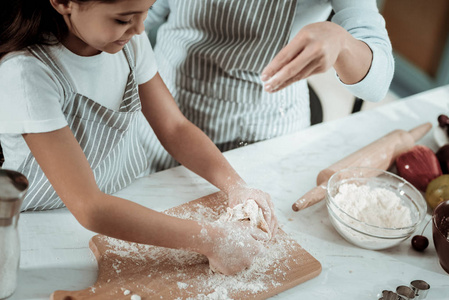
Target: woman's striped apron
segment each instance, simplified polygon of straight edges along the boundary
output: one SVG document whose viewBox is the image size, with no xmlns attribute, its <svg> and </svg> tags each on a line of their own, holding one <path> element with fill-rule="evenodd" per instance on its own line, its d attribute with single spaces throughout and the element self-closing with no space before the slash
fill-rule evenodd
<svg viewBox="0 0 449 300">
<path fill-rule="evenodd" d="M 141 106 L 134 71 L 135 67 L 133 58 L 127 46 L 124 47 L 124 53 L 130 66 L 130 71 L 122 102 L 118 111 L 107 108 L 73 90 L 73 86 L 50 56 L 50 51 L 41 46 L 34 46 L 29 48 L 30 52 L 45 64 L 50 67 L 58 79 L 63 88 L 65 97 L 62 109 L 69 126 L 80 145 L 93 171 L 97 184 L 102 191 L 109 194 L 122 189 L 138 177 L 146 173 L 152 172 L 172 166 L 173 162 L 170 157 L 161 146 L 141 112 Z M 32 154 L 30 154 L 18 170 L 28 178 L 30 185 L 22 206 L 22 210 L 41 210 L 59 208 L 65 206 L 58 196 Z"/>
<path fill-rule="evenodd" d="M 230 0 L 168 0 L 170 8 L 169 20 L 159 28 L 155 50 L 161 75 L 185 116 L 204 131 L 222 151 L 293 132 L 310 125 L 310 111 L 307 85 L 305 80 L 292 85 L 282 91 L 272 94 L 265 92 L 259 76 L 263 69 L 288 42 L 289 36 L 296 7 L 296 0 L 260 0 L 252 1 Z"/>
</svg>

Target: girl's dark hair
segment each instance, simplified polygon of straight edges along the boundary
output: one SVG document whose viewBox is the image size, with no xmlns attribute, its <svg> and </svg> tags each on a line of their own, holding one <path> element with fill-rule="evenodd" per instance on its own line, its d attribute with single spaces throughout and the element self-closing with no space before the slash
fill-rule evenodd
<svg viewBox="0 0 449 300">
<path fill-rule="evenodd" d="M 0 0 L 0 59 L 5 55 L 11 52 L 20 50 L 28 46 L 35 44 L 53 44 L 61 40 L 66 36 L 68 29 L 63 18 L 52 6 L 49 0 Z M 100 2 L 113 2 L 116 0 L 71 0 L 78 3 L 95 1 Z M 51 39 L 52 35 L 58 40 Z"/>
</svg>

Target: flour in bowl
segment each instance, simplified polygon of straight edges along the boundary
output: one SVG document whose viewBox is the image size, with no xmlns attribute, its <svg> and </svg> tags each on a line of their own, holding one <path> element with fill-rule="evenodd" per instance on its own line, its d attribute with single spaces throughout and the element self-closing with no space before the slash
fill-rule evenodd
<svg viewBox="0 0 449 300">
<path fill-rule="evenodd" d="M 368 224 L 380 227 L 393 228 L 399 228 L 411 226 L 412 222 L 410 210 L 408 207 L 403 205 L 401 199 L 393 192 L 384 188 L 371 188 L 365 185 L 360 186 L 353 184 L 342 184 L 339 188 L 339 192 L 335 195 L 334 199 L 336 203 L 341 209 L 354 218 Z"/>
</svg>

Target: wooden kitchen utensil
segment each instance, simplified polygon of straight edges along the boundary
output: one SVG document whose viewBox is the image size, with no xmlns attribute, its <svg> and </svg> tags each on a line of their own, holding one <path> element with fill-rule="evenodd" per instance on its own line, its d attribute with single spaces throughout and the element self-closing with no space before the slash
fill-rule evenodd
<svg viewBox="0 0 449 300">
<path fill-rule="evenodd" d="M 391 132 L 379 139 L 342 159 L 319 173 L 317 177 L 317 186 L 308 192 L 295 202 L 292 207 L 293 211 L 298 211 L 308 207 L 319 202 L 325 198 L 326 190 L 326 186 L 329 179 L 336 172 L 349 167 L 369 167 L 378 169 L 387 170 L 394 162 L 398 155 L 411 149 L 419 139 L 423 137 L 432 127 L 432 123 L 425 123 L 408 131 L 398 129 Z"/>
<path fill-rule="evenodd" d="M 192 252 L 125 242 L 101 235 L 97 235 L 92 238 L 89 245 L 97 260 L 99 270 L 97 282 L 89 288 L 78 291 L 56 291 L 51 295 L 51 300 L 104 299 L 131 299 L 132 294 L 146 299 L 265 299 L 315 277 L 321 272 L 321 264 L 307 252 L 295 241 L 288 237 L 280 228 L 275 241 L 270 244 L 263 256 L 255 260 L 251 268 L 233 276 L 227 276 L 210 271 L 206 257 Z M 211 222 L 218 219 L 221 214 L 226 211 L 225 195 L 220 192 L 184 204 L 166 211 L 167 214 L 188 219 L 203 219 Z"/>
</svg>

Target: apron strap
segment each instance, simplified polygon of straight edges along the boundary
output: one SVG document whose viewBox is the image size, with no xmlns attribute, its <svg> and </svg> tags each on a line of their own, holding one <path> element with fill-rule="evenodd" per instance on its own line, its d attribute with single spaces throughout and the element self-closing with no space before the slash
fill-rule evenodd
<svg viewBox="0 0 449 300">
<path fill-rule="evenodd" d="M 52 70 L 61 84 L 66 98 L 70 94 L 74 92 L 73 86 L 64 74 L 61 69 L 57 64 L 55 60 L 51 57 L 49 52 L 41 45 L 35 45 L 27 47 L 31 54 L 32 54 L 40 60 Z"/>
<path fill-rule="evenodd" d="M 126 44 L 123 49 L 123 51 L 130 67 L 132 71 L 134 71 L 136 66 L 136 64 L 134 56 L 132 52 L 132 51 L 129 50 L 129 46 L 130 45 Z"/>
</svg>

